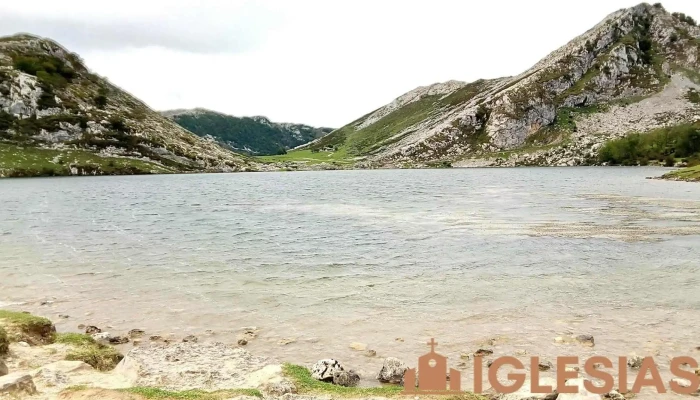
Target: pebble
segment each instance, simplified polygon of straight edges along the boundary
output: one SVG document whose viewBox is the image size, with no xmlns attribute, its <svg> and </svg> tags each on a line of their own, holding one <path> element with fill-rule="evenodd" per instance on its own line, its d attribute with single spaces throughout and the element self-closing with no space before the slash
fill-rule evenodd
<svg viewBox="0 0 700 400">
<path fill-rule="evenodd" d="M 237 345 L 244 346 L 248 344 L 248 341 L 245 339 L 239 339 L 237 343 L 239 344 Z"/>
</svg>

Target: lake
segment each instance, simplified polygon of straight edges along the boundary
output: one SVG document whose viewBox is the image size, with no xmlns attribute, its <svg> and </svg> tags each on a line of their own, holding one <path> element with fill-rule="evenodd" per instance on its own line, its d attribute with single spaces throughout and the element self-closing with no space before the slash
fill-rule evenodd
<svg viewBox="0 0 700 400">
<path fill-rule="evenodd" d="M 612 168 L 558 168 L 395 170 L 19 179 L 0 180 L 0 306 L 43 314 L 56 321 L 59 330 L 77 330 L 77 324 L 91 324 L 121 335 L 133 328 L 179 337 L 192 333 L 203 339 L 235 343 L 242 327 L 258 326 L 260 335 L 248 344 L 251 352 L 305 365 L 332 356 L 371 380 L 381 365 L 381 357 L 396 356 L 413 365 L 432 336 L 438 341 L 437 351 L 447 355 L 453 368 L 462 354 L 487 346 L 501 356 L 519 351 L 552 358 L 558 355 L 655 355 L 663 366 L 671 355 L 699 355 L 700 297 L 700 184 L 644 179 L 664 173 L 664 168 Z M 555 338 L 590 333 L 597 339 L 595 349 L 555 342 Z M 376 358 L 349 347 L 356 341 L 379 353 Z"/>
</svg>

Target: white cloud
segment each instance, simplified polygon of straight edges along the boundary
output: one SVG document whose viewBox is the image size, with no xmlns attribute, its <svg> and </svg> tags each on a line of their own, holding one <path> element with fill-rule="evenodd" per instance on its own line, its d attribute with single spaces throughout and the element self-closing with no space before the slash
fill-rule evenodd
<svg viewBox="0 0 700 400">
<path fill-rule="evenodd" d="M 23 31 L 49 36 L 82 55 L 89 67 L 158 109 L 204 107 L 237 115 L 265 115 L 274 120 L 338 127 L 388 102 L 414 87 L 451 79 L 470 81 L 518 74 L 558 47 L 591 27 L 613 11 L 637 3 L 621 0 L 573 2 L 533 0 L 528 2 L 500 0 L 477 2 L 434 0 L 428 2 L 351 0 L 185 1 L 122 1 L 114 3 L 65 0 L 61 2 L 41 1 L 0 5 L 0 35 Z M 700 4 L 687 0 L 664 1 L 667 9 L 700 17 Z"/>
</svg>

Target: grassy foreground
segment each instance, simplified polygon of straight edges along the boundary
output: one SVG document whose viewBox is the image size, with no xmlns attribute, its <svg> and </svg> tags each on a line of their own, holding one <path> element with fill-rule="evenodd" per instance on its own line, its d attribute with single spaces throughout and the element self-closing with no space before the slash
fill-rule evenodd
<svg viewBox="0 0 700 400">
<path fill-rule="evenodd" d="M 166 173 L 173 172 L 159 165 L 144 161 L 126 158 L 110 157 L 102 157 L 94 153 L 81 150 L 65 150 L 45 149 L 33 147 L 24 147 L 0 142 L 0 176 L 17 177 L 46 176 L 66 176 L 71 175 L 70 168 L 72 166 L 88 172 L 95 172 L 101 175 L 145 174 L 158 173 Z"/>
<path fill-rule="evenodd" d="M 5 334 L 5 340 L 7 343 L 11 342 L 24 341 L 35 345 L 52 343 L 54 339 L 55 328 L 51 321 L 45 318 L 32 315 L 27 313 L 7 311 L 8 310 L 0 310 L 0 326 Z"/>
<path fill-rule="evenodd" d="M 662 176 L 663 179 L 676 180 L 689 181 L 696 182 L 700 182 L 700 165 L 692 167 L 685 168 L 670 172 Z"/>
</svg>

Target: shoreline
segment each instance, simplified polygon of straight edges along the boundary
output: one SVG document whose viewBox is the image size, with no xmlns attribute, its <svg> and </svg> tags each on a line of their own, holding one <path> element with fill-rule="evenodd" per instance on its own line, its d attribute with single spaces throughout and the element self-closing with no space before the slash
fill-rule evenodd
<svg viewBox="0 0 700 400">
<path fill-rule="evenodd" d="M 135 329 L 123 336 L 106 334 L 96 327 L 86 326 L 86 334 L 51 333 L 56 329 L 50 321 L 19 312 L 9 313 L 0 310 L 0 326 L 12 336 L 18 333 L 13 318 L 33 318 L 52 327 L 43 331 L 28 329 L 24 338 L 31 343 L 10 339 L 9 353 L 0 356 L 10 372 L 0 382 L 23 378 L 26 385 L 5 390 L 17 399 L 83 399 L 85 394 L 107 399 L 133 399 L 154 398 L 177 399 L 182 390 L 201 390 L 194 399 L 219 399 L 218 394 L 290 400 L 308 400 L 308 395 L 325 399 L 348 398 L 376 399 L 402 396 L 400 384 L 406 369 L 416 365 L 416 360 L 402 360 L 383 357 L 383 365 L 376 376 L 355 375 L 357 380 L 345 386 L 342 380 L 324 383 L 310 378 L 319 364 L 335 362 L 332 354 L 315 354 L 319 361 L 312 365 L 296 365 L 285 361 L 256 356 L 248 351 L 239 338 L 238 345 L 197 340 L 193 335 L 170 341 L 159 335 Z M 475 359 L 481 357 L 485 366 L 498 357 L 512 356 L 524 363 L 527 376 L 539 376 L 540 382 L 555 383 L 558 372 L 554 358 L 540 359 L 536 374 L 529 367 L 530 358 L 538 355 L 525 352 L 501 353 L 496 339 L 468 353 L 464 353 L 456 360 L 449 361 L 450 366 L 462 372 L 463 393 L 471 399 L 495 399 L 500 397 L 477 396 L 471 393 Z M 574 370 L 583 372 L 583 364 L 597 344 L 592 334 L 555 338 L 569 349 L 558 356 L 572 356 L 573 349 L 581 364 Z M 95 353 L 77 357 L 71 354 L 85 347 L 110 352 L 115 348 L 125 355 L 106 364 L 93 364 Z M 402 365 L 401 377 L 386 378 L 387 365 Z M 641 357 L 629 357 L 627 368 L 632 377 L 639 368 Z M 259 329 L 244 328 L 242 339 L 256 340 Z M 651 392 L 642 392 L 636 399 L 659 398 Z M 513 369 L 498 370 L 501 383 Z M 340 361 L 343 370 L 352 375 L 355 368 Z M 610 391 L 611 398 L 621 400 L 629 398 Z M 657 353 L 649 355 L 660 361 L 667 355 Z M 690 357 L 700 358 L 700 345 Z M 667 369 L 659 362 L 661 372 L 668 379 Z M 512 399 L 530 399 L 524 390 L 521 396 Z M 615 367 L 605 370 L 617 378 Z M 359 350 L 367 345 L 352 343 Z M 137 397 L 119 397 L 118 393 Z M 690 370 L 700 376 L 700 369 Z"/>
</svg>

